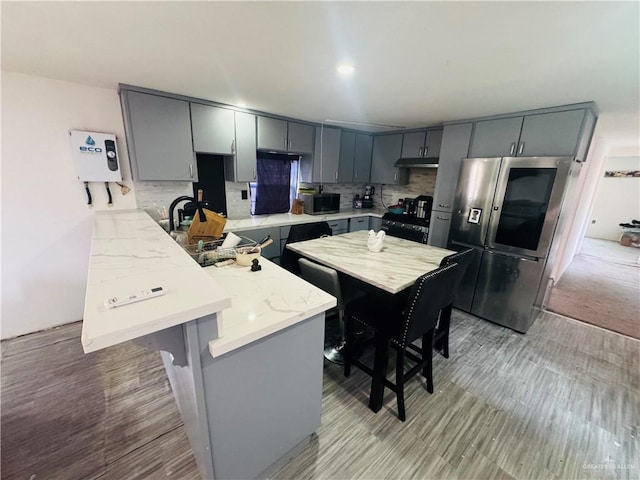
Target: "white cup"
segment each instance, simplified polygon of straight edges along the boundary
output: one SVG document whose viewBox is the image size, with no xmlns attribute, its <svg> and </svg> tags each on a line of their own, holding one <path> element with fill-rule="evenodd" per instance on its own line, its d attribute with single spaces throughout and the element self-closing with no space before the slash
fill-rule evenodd
<svg viewBox="0 0 640 480">
<path fill-rule="evenodd" d="M 236 246 L 240 243 L 241 239 L 242 238 L 238 236 L 232 232 L 229 232 L 226 237 L 221 246 L 221 248 L 232 248 Z"/>
</svg>

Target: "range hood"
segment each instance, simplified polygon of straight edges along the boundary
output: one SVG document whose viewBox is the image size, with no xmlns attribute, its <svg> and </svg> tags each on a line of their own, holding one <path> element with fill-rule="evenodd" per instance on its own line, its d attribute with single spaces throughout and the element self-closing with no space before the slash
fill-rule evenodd
<svg viewBox="0 0 640 480">
<path fill-rule="evenodd" d="M 438 168 L 439 158 L 437 157 L 417 157 L 415 158 L 401 158 L 397 160 L 394 166 L 398 168 Z"/>
</svg>

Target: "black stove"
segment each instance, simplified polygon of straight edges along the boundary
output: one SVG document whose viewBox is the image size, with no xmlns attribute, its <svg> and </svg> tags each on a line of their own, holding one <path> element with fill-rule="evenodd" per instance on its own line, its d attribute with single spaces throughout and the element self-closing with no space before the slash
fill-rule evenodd
<svg viewBox="0 0 640 480">
<path fill-rule="evenodd" d="M 389 235 L 426 244 L 428 239 L 429 225 L 429 218 L 419 218 L 414 215 L 385 213 L 382 218 L 382 228 L 388 236 Z"/>
</svg>

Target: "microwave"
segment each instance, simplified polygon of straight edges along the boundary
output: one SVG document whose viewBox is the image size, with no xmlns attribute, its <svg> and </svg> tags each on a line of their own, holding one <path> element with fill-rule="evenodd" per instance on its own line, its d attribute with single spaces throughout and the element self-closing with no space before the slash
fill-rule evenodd
<svg viewBox="0 0 640 480">
<path fill-rule="evenodd" d="M 340 194 L 330 193 L 323 193 L 321 194 L 300 194 L 298 198 L 304 202 L 304 213 L 314 215 L 319 214 L 338 213 L 340 209 Z"/>
</svg>

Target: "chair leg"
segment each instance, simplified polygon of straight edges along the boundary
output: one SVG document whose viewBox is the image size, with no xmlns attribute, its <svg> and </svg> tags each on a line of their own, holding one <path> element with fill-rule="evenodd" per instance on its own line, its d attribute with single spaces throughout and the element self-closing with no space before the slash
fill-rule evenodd
<svg viewBox="0 0 640 480">
<path fill-rule="evenodd" d="M 388 339 L 381 334 L 377 332 L 374 339 L 375 345 L 375 353 L 373 373 L 370 394 L 369 406 L 372 411 L 377 412 L 381 409 L 383 401 L 384 389 L 383 379 L 385 379 L 388 362 Z"/>
<path fill-rule="evenodd" d="M 345 343 L 343 351 L 344 369 L 344 376 L 346 377 L 350 376 L 351 368 L 351 360 L 352 356 L 353 341 L 354 341 L 352 332 L 353 330 L 353 321 L 349 318 L 345 318 L 343 323 L 344 333 L 344 337 Z"/>
<path fill-rule="evenodd" d="M 449 339 L 450 323 L 452 311 L 452 305 L 445 307 L 441 312 L 440 328 L 444 333 L 442 340 L 442 350 L 444 358 L 449 358 Z"/>
<path fill-rule="evenodd" d="M 433 351 L 433 341 L 434 331 L 432 330 L 422 337 L 422 351 L 424 366 L 422 370 L 422 375 L 426 378 L 427 386 L 427 390 L 429 393 L 433 393 L 432 365 Z"/>
<path fill-rule="evenodd" d="M 396 365 L 396 390 L 397 400 L 398 416 L 401 421 L 405 421 L 406 417 L 404 397 L 404 385 L 405 381 L 404 372 L 404 349 L 397 350 Z"/>
</svg>

